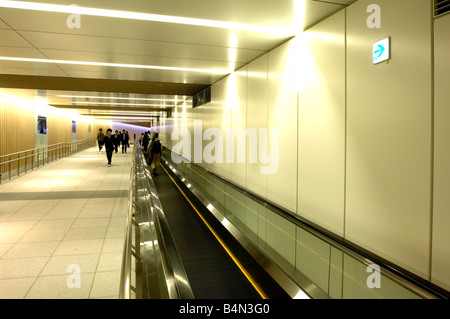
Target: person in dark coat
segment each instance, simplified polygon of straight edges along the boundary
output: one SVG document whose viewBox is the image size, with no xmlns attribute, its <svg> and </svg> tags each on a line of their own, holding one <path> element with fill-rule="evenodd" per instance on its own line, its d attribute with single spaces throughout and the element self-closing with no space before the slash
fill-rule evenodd
<svg viewBox="0 0 450 319">
<path fill-rule="evenodd" d="M 115 149 L 115 153 L 119 152 L 118 151 L 118 148 L 121 142 L 120 140 L 120 136 L 118 130 L 115 131 L 114 140 L 114 144 L 113 142 Z"/>
<path fill-rule="evenodd" d="M 127 151 L 127 147 L 129 143 L 129 135 L 124 129 L 122 132 L 121 143 L 122 141 L 122 153 L 126 153 Z"/>
<path fill-rule="evenodd" d="M 114 142 L 114 138 L 112 135 L 112 129 L 109 128 L 107 131 L 105 136 L 103 140 L 103 144 L 104 144 L 108 161 L 108 167 L 111 167 L 112 157 L 115 147 Z"/>
<path fill-rule="evenodd" d="M 102 128 L 100 128 L 98 133 L 97 136 L 99 151 L 100 153 L 101 151 L 101 150 L 103 146 L 103 139 L 105 135 L 102 130 Z"/>
</svg>

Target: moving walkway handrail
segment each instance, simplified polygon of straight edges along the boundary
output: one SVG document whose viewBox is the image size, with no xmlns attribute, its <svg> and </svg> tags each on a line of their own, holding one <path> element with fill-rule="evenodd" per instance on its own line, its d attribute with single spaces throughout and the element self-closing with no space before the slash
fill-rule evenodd
<svg viewBox="0 0 450 319">
<path fill-rule="evenodd" d="M 136 164 L 134 160 L 133 161 L 130 174 L 131 183 L 129 191 L 128 202 L 128 210 L 126 222 L 123 251 L 121 273 L 120 277 L 119 298 L 122 299 L 131 299 L 131 292 L 132 288 L 131 284 L 132 274 L 131 260 L 132 238 L 132 219 L 135 205 L 134 201 L 135 191 L 135 180 Z"/>
<path fill-rule="evenodd" d="M 131 297 L 131 256 L 134 255 L 142 265 L 143 272 L 151 268 L 151 274 L 142 274 L 142 280 L 148 281 L 142 287 L 151 286 L 153 293 L 143 293 L 142 296 L 152 299 L 168 298 L 173 299 L 194 299 L 194 295 L 172 236 L 156 189 L 142 151 L 136 142 L 133 154 L 133 162 L 131 175 L 132 183 L 129 199 L 129 207 L 126 226 L 123 256 L 119 297 L 126 299 Z M 142 234 L 152 232 L 151 236 L 153 240 L 149 243 L 148 238 L 144 235 L 136 245 L 140 246 L 144 254 L 146 245 L 151 245 L 150 257 L 137 252 L 132 250 L 132 227 L 137 224 L 144 228 Z M 133 219 L 133 215 L 138 215 L 141 219 L 139 224 Z M 141 201 L 137 200 L 140 193 L 145 195 L 140 197 Z M 141 207 L 142 203 L 147 207 Z M 135 231 L 140 232 L 139 227 Z"/>
<path fill-rule="evenodd" d="M 344 238 L 334 234 L 314 223 L 307 220 L 272 202 L 234 183 L 229 181 L 205 168 L 189 160 L 167 148 L 163 146 L 164 150 L 179 157 L 184 162 L 204 172 L 223 183 L 229 186 L 280 216 L 322 240 L 328 244 L 345 253 L 362 263 L 366 265 L 376 264 L 380 267 L 381 273 L 395 282 L 423 298 L 429 299 L 442 298 L 447 298 L 440 293 L 420 282 L 420 279 L 415 279 L 413 274 L 410 274 L 394 265 L 388 265 L 381 257 L 374 255 L 360 247 L 350 242 Z"/>
</svg>

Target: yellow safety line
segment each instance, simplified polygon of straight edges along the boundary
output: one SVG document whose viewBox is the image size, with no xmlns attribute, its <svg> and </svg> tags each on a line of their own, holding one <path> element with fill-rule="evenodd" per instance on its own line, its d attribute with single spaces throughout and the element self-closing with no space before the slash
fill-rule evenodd
<svg viewBox="0 0 450 319">
<path fill-rule="evenodd" d="M 237 259 L 221 239 L 193 204 L 187 196 L 181 189 L 175 181 L 166 170 L 162 164 L 161 166 L 175 185 L 183 195 L 195 211 L 218 241 L 238 267 L 255 289 L 260 295 L 264 299 L 268 299 L 264 292 L 261 289 L 246 270 L 243 267 Z"/>
</svg>

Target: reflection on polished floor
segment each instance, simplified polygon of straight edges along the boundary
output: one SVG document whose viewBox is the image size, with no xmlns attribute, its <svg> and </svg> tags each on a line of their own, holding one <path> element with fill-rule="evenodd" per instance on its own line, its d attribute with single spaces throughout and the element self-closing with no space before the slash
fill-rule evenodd
<svg viewBox="0 0 450 319">
<path fill-rule="evenodd" d="M 118 153 L 113 155 L 112 166 L 108 168 L 105 152 L 98 153 L 98 148 L 91 148 L 68 158 L 62 159 L 13 180 L 0 185 L 0 298 L 40 298 L 84 299 L 89 298 L 118 298 L 125 221 L 128 207 L 128 190 L 130 186 L 131 150 L 127 154 Z"/>
</svg>

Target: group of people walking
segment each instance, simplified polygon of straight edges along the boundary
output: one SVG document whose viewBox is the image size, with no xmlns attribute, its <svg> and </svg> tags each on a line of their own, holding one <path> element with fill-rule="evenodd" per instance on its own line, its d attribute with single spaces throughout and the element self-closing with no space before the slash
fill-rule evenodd
<svg viewBox="0 0 450 319">
<path fill-rule="evenodd" d="M 108 128 L 105 135 L 101 127 L 97 135 L 99 151 L 100 153 L 105 146 L 106 155 L 108 160 L 108 167 L 112 166 L 111 165 L 113 152 L 117 153 L 120 145 L 122 145 L 122 153 L 126 153 L 129 146 L 129 142 L 130 140 L 128 132 L 124 130 L 120 132 L 116 129 L 114 136 L 112 133 L 112 129 Z M 153 175 L 158 175 L 158 169 L 160 165 L 160 161 L 163 148 L 157 132 L 152 132 L 148 131 L 140 135 L 139 144 L 142 148 L 147 165 L 151 167 Z"/>
<path fill-rule="evenodd" d="M 127 149 L 130 145 L 129 144 L 130 139 L 129 136 L 128 131 L 124 130 L 120 131 L 116 130 L 114 135 L 112 135 L 112 129 L 110 128 L 107 129 L 106 134 L 104 134 L 102 128 L 100 128 L 97 137 L 99 152 L 101 152 L 104 146 L 108 161 L 108 167 L 112 166 L 111 165 L 112 157 L 113 152 L 118 153 L 119 146 L 122 145 L 122 153 L 127 153 Z"/>
</svg>

